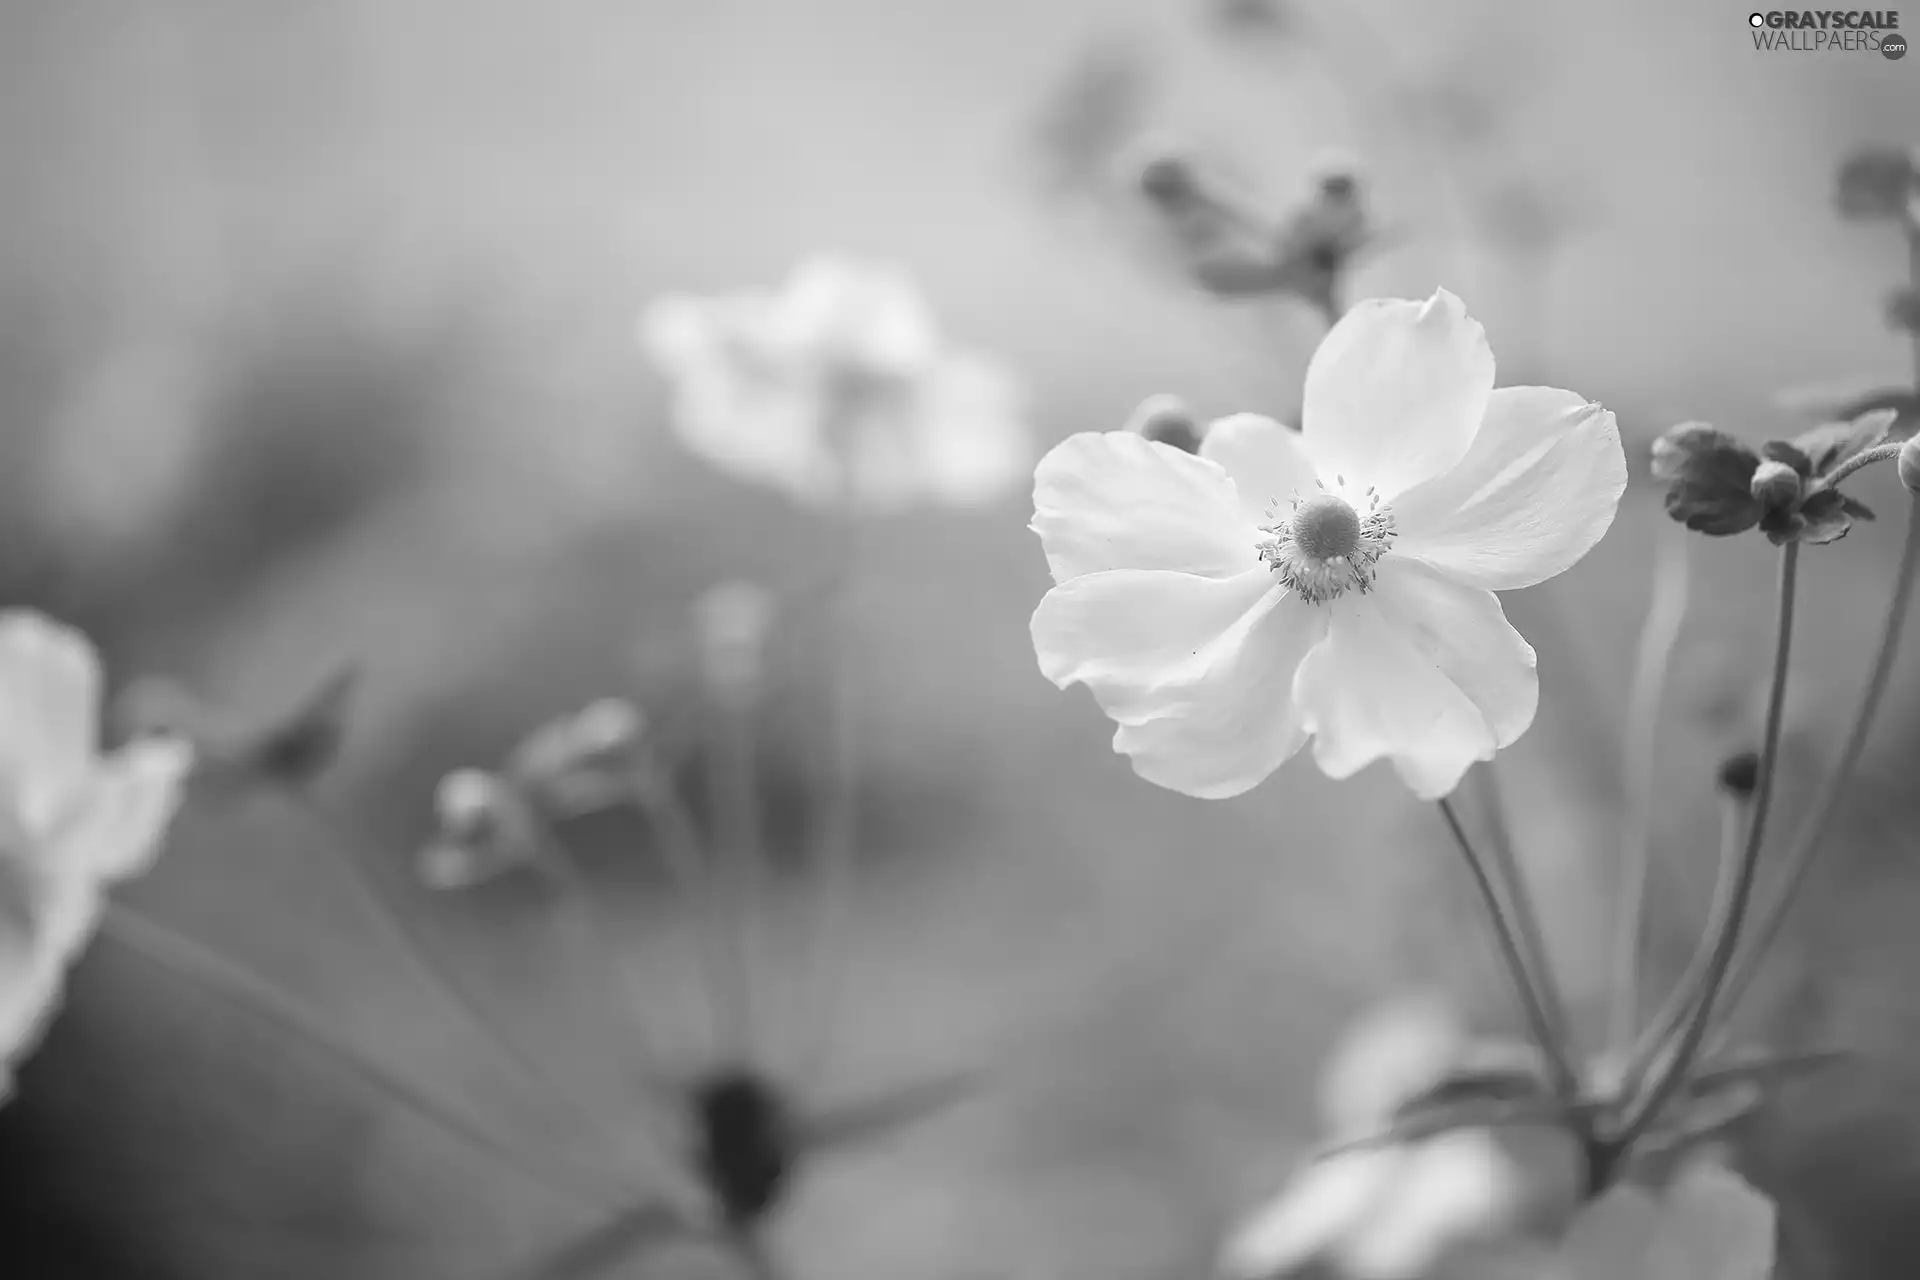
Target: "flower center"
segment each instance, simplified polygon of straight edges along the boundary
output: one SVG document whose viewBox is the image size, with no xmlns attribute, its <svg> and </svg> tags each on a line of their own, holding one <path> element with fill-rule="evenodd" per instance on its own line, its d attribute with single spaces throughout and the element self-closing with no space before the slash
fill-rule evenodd
<svg viewBox="0 0 1920 1280">
<path fill-rule="evenodd" d="M 1310 605 L 1332 601 L 1351 587 L 1365 594 L 1372 586 L 1376 561 L 1390 548 L 1395 533 L 1391 511 L 1381 507 L 1378 496 L 1370 487 L 1364 494 L 1365 514 L 1341 493 L 1323 491 L 1305 499 L 1296 496 L 1284 516 L 1276 508 L 1269 513 L 1275 518 L 1260 529 L 1269 536 L 1256 544 L 1258 555 L 1267 562 L 1276 579 Z M 1336 478 L 1336 488 L 1344 491 L 1344 478 Z"/>
<path fill-rule="evenodd" d="M 785 1192 L 799 1155 L 787 1102 L 772 1084 L 753 1071 L 736 1068 L 718 1071 L 696 1087 L 694 1103 L 698 1137 L 697 1161 L 726 1218 L 733 1223 L 749 1224 L 767 1215 Z"/>
</svg>

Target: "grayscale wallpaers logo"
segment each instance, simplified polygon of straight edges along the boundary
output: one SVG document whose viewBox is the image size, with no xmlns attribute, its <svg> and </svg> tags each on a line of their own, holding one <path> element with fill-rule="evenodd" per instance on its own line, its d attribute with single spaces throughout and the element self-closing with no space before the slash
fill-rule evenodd
<svg viewBox="0 0 1920 1280">
<path fill-rule="evenodd" d="M 1876 52 L 1889 60 L 1898 60 L 1906 54 L 1907 43 L 1898 30 L 1900 24 L 1898 11 L 1755 11 L 1748 18 L 1755 49 L 1777 52 Z"/>
</svg>

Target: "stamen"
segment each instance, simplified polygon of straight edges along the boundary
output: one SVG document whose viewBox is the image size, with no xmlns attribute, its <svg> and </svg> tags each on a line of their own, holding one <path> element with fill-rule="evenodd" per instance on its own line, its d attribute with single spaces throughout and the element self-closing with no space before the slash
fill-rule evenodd
<svg viewBox="0 0 1920 1280">
<path fill-rule="evenodd" d="M 1303 501 L 1296 495 L 1291 502 L 1291 515 L 1260 527 L 1269 537 L 1255 545 L 1259 556 L 1268 563 L 1276 579 L 1310 605 L 1332 601 L 1351 587 L 1364 594 L 1372 589 L 1377 561 L 1391 546 L 1396 531 L 1391 511 L 1380 507 L 1378 496 L 1371 488 L 1367 513 L 1362 515 L 1343 499 L 1324 492 L 1325 483 L 1315 480 L 1323 494 Z M 1336 475 L 1336 483 L 1344 486 L 1344 477 Z"/>
</svg>

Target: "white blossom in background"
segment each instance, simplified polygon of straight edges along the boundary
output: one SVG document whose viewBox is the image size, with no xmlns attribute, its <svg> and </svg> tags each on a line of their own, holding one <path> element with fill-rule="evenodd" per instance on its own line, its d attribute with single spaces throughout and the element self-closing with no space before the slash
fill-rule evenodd
<svg viewBox="0 0 1920 1280">
<path fill-rule="evenodd" d="M 1494 361 L 1481 328 L 1444 289 L 1425 302 L 1377 299 L 1356 305 L 1328 334 L 1308 364 L 1300 434 L 1258 415 L 1242 414 L 1211 424 L 1196 456 L 1125 431 L 1074 434 L 1043 457 L 1035 473 L 1034 518 L 1055 582 L 1031 621 L 1041 672 L 1062 687 L 1083 682 L 1119 727 L 1113 744 L 1147 780 L 1199 798 L 1230 797 L 1254 787 L 1311 740 L 1321 770 L 1342 779 L 1383 758 L 1422 799 L 1448 795 L 1472 762 L 1489 759 L 1531 726 L 1539 694 L 1534 650 L 1507 622 L 1495 592 L 1531 586 L 1572 567 L 1608 530 L 1627 479 L 1614 415 L 1570 391 L 1539 387 L 1494 388 Z"/>
<path fill-rule="evenodd" d="M 1689 1162 L 1661 1187 L 1621 1181 L 1593 1200 L 1586 1195 L 1587 1170 L 1581 1140 L 1573 1130 L 1547 1118 L 1487 1127 L 1464 1127 L 1405 1141 L 1385 1140 L 1402 1107 L 1448 1080 L 1486 1072 L 1525 1072 L 1526 1053 L 1474 1042 L 1449 1008 L 1435 1000 L 1407 1000 L 1388 1004 L 1364 1019 L 1336 1050 L 1323 1072 L 1322 1114 L 1335 1143 L 1349 1144 L 1309 1164 L 1235 1230 L 1222 1249 L 1219 1267 L 1226 1280 L 1283 1280 L 1291 1276 L 1336 1276 L 1359 1280 L 1417 1280 L 1434 1274 L 1473 1276 L 1488 1280 L 1764 1280 L 1773 1273 L 1775 1224 L 1772 1204 L 1729 1169 L 1704 1161 Z"/>
<path fill-rule="evenodd" d="M 154 736 L 102 756 L 98 741 L 102 678 L 97 653 L 84 635 L 32 612 L 0 613 L 0 1094 L 11 1089 L 11 1067 L 33 1048 L 60 995 L 66 969 L 93 935 L 108 887 L 148 869 L 159 850 L 193 761 L 191 747 L 176 739 Z"/>
<path fill-rule="evenodd" d="M 1032 461 L 1021 392 L 1008 371 L 988 357 L 948 346 L 909 277 L 892 267 L 823 256 L 801 264 L 778 293 L 658 298 L 646 311 L 641 327 L 642 347 L 673 387 L 672 422 L 686 446 L 727 473 L 778 489 L 805 503 L 886 512 L 924 501 L 968 506 L 991 499 L 1013 486 Z"/>
</svg>

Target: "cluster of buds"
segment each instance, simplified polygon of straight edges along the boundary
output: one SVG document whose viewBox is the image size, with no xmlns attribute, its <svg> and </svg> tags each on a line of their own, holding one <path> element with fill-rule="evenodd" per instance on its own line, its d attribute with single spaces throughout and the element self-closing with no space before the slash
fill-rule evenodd
<svg viewBox="0 0 1920 1280">
<path fill-rule="evenodd" d="M 1883 442 L 1897 415 L 1893 409 L 1870 412 L 1852 421 L 1825 424 L 1785 441 L 1770 441 L 1756 451 L 1739 438 L 1702 422 L 1683 423 L 1669 430 L 1653 444 L 1653 479 L 1667 487 L 1667 513 L 1693 530 L 1716 536 L 1736 534 L 1757 527 L 1777 546 L 1796 541 L 1819 545 L 1844 537 L 1856 519 L 1873 519 L 1872 510 L 1837 487 Z"/>
<path fill-rule="evenodd" d="M 607 698 L 540 726 L 520 741 L 497 770 L 460 769 L 445 776 L 435 794 L 437 832 L 416 858 L 416 874 L 430 889 L 449 890 L 467 888 L 515 870 L 537 866 L 550 848 L 550 830 L 555 823 L 628 804 L 655 765 L 647 749 L 645 717 L 638 707 L 622 699 Z"/>
<path fill-rule="evenodd" d="M 1355 259 L 1378 239 L 1364 204 L 1357 167 L 1345 159 L 1327 158 L 1317 165 L 1304 198 L 1277 218 L 1200 166 L 1179 148 L 1154 147 L 1138 165 L 1138 184 L 1177 239 L 1190 273 L 1201 286 L 1221 297 L 1291 296 L 1312 305 L 1332 323 L 1344 309 L 1343 291 Z"/>
</svg>

